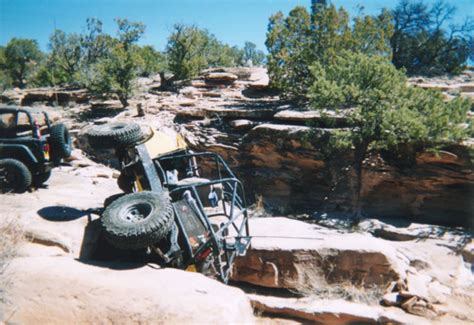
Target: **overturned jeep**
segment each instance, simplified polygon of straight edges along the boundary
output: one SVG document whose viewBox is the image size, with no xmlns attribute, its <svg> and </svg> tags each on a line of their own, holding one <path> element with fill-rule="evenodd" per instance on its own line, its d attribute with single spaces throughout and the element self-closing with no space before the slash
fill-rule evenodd
<svg viewBox="0 0 474 325">
<path fill-rule="evenodd" d="M 191 271 L 198 271 L 218 278 L 224 282 L 228 281 L 234 260 L 237 255 L 244 255 L 250 244 L 247 210 L 243 185 L 235 176 L 221 156 L 212 152 L 195 153 L 187 149 L 185 142 L 179 135 L 150 130 L 149 134 L 145 135 L 138 124 L 112 123 L 93 127 L 87 133 L 90 146 L 95 149 L 114 149 L 121 166 L 121 173 L 118 179 L 118 185 L 125 193 L 107 203 L 101 218 L 101 224 L 105 237 L 110 244 L 124 250 L 144 250 L 161 264 Z"/>
</svg>

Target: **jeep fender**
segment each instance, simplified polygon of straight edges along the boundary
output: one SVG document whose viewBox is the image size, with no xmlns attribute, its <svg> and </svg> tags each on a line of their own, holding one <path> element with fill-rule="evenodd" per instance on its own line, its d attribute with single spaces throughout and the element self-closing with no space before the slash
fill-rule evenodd
<svg viewBox="0 0 474 325">
<path fill-rule="evenodd" d="M 33 166 L 38 163 L 38 161 L 31 152 L 27 146 L 19 144 L 0 144 L 0 158 L 13 158 L 19 160 L 29 167 Z"/>
</svg>

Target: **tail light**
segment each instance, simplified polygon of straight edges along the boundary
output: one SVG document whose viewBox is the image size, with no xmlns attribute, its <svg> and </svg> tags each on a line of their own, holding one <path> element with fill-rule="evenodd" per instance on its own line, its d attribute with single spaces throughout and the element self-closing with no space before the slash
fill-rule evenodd
<svg viewBox="0 0 474 325">
<path fill-rule="evenodd" d="M 203 261 L 211 254 L 212 250 L 210 247 L 208 247 L 199 254 L 196 256 L 196 260 L 199 261 Z"/>
<path fill-rule="evenodd" d="M 50 148 L 49 144 L 44 144 L 43 146 L 43 150 L 45 153 L 49 153 L 50 149 Z"/>
</svg>

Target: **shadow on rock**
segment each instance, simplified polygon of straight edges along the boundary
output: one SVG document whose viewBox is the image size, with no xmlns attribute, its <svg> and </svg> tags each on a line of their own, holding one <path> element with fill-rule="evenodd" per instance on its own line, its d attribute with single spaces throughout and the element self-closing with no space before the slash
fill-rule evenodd
<svg viewBox="0 0 474 325">
<path fill-rule="evenodd" d="M 141 268 L 147 264 L 148 263 L 138 263 L 122 261 L 107 261 L 91 260 L 87 260 L 77 259 L 77 261 L 89 265 L 105 268 L 113 270 L 128 270 L 137 269 Z"/>
<path fill-rule="evenodd" d="M 90 216 L 92 211 L 90 209 L 86 210 L 81 210 L 74 208 L 63 206 L 48 206 L 50 207 L 45 207 L 37 211 L 38 215 L 45 219 L 49 221 L 61 222 L 68 221 L 72 221 L 80 218 L 86 216 Z"/>
<path fill-rule="evenodd" d="M 100 219 L 95 219 L 88 223 L 85 229 L 80 254 L 78 261 L 83 263 L 100 267 L 118 270 L 136 269 L 145 266 L 149 261 L 149 257 L 145 249 L 139 250 L 123 250 L 115 247 L 108 242 L 103 233 L 100 221 Z"/>
</svg>

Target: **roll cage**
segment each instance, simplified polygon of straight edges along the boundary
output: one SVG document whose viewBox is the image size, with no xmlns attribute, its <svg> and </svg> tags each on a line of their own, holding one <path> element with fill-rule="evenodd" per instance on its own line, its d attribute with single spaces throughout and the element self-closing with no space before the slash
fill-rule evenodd
<svg viewBox="0 0 474 325">
<path fill-rule="evenodd" d="M 166 264 L 170 264 L 185 269 L 194 269 L 209 258 L 214 259 L 212 263 L 216 274 L 224 283 L 228 281 L 231 272 L 234 259 L 239 255 L 244 255 L 250 244 L 248 216 L 244 187 L 220 155 L 210 152 L 195 153 L 187 150 L 180 150 L 153 158 L 150 157 L 145 144 L 138 144 L 132 155 L 130 150 L 117 154 L 124 170 L 132 171 L 136 180 L 135 191 L 147 190 L 159 192 L 167 191 L 170 195 L 175 217 L 175 225 L 170 232 L 168 249 L 164 251 L 159 243 L 153 247 L 155 251 Z M 177 175 L 184 175 L 184 178 L 177 177 L 173 178 L 173 171 Z M 202 174 L 206 174 L 207 178 L 202 178 Z M 207 199 L 203 194 L 208 194 Z"/>
</svg>

